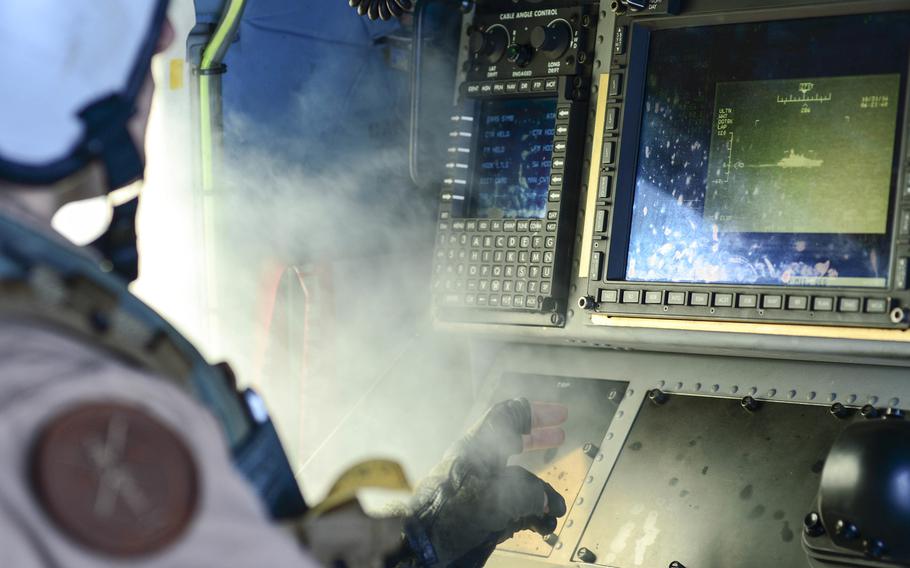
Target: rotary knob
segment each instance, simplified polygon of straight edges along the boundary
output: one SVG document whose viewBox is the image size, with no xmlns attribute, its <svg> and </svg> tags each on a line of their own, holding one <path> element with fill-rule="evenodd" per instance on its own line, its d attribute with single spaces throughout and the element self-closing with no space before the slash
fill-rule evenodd
<svg viewBox="0 0 910 568">
<path fill-rule="evenodd" d="M 469 47 L 475 57 L 490 64 L 494 64 L 500 61 L 505 54 L 506 49 L 510 42 L 509 34 L 503 27 L 495 26 L 485 31 L 477 30 L 473 31 L 470 36 Z"/>
<path fill-rule="evenodd" d="M 531 46 L 536 50 L 542 53 L 550 60 L 555 60 L 561 57 L 568 49 L 570 45 L 572 37 L 572 29 L 566 22 L 558 21 L 546 26 L 537 26 L 531 31 L 530 40 Z"/>
</svg>

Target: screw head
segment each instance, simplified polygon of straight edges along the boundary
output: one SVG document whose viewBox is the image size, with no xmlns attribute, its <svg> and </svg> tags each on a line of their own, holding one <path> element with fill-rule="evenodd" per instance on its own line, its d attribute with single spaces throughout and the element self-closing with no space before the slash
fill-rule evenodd
<svg viewBox="0 0 910 568">
<path fill-rule="evenodd" d="M 659 389 L 653 389 L 648 392 L 648 398 L 656 404 L 661 405 L 665 403 L 669 399 L 668 395 Z"/>
<path fill-rule="evenodd" d="M 884 555 L 886 551 L 885 545 L 882 540 L 871 539 L 863 540 L 863 546 L 865 554 L 870 557 L 876 559 L 881 559 Z"/>
<path fill-rule="evenodd" d="M 852 523 L 843 519 L 839 519 L 835 525 L 835 533 L 846 540 L 853 540 L 859 536 L 859 529 Z"/>
<path fill-rule="evenodd" d="M 753 412 L 759 409 L 760 403 L 751 396 L 747 395 L 741 399 L 741 407 L 750 412 Z"/>
<path fill-rule="evenodd" d="M 590 550 L 583 547 L 579 548 L 576 555 L 579 560 L 586 563 L 594 563 L 596 560 L 596 555 Z"/>
<path fill-rule="evenodd" d="M 885 410 L 883 417 L 885 419 L 892 419 L 901 420 L 905 418 L 903 410 L 896 408 L 889 408 Z"/>
<path fill-rule="evenodd" d="M 850 413 L 849 409 L 846 406 L 839 402 L 835 402 L 837 403 L 832 404 L 829 410 L 832 415 L 837 418 L 846 418 Z"/>
<path fill-rule="evenodd" d="M 868 404 L 863 406 L 860 412 L 863 417 L 867 419 L 871 419 L 878 418 L 880 414 L 877 408 L 870 404 Z"/>
<path fill-rule="evenodd" d="M 810 512 L 804 519 L 804 530 L 807 536 L 814 537 L 821 536 L 825 532 L 820 515 L 816 512 Z"/>
</svg>

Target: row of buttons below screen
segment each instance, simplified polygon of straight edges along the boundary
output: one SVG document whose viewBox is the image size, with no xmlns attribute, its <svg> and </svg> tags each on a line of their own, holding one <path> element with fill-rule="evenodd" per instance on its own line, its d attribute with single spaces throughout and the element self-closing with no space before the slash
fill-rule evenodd
<svg viewBox="0 0 910 568">
<path fill-rule="evenodd" d="M 533 92 L 549 92 L 556 91 L 558 87 L 558 78 L 553 77 L 549 78 L 531 79 L 513 81 L 504 81 L 492 82 L 470 83 L 466 85 L 466 93 L 470 95 L 505 94 L 509 94 Z"/>
<path fill-rule="evenodd" d="M 450 253 L 449 259 L 454 259 L 454 247 L 462 246 L 477 249 L 483 248 L 490 249 L 518 248 L 525 249 L 555 249 L 556 237 L 552 236 L 482 235 L 471 235 L 467 233 L 446 235 L 442 233 L 439 239 L 439 246 L 449 245 L 448 253 Z M 502 262 L 502 254 L 496 254 L 493 262 Z M 489 254 L 484 254 L 483 262 L 490 262 Z M 441 254 L 444 249 L 440 248 L 437 252 L 437 258 L 442 258 Z M 539 261 L 529 261 L 514 260 L 505 262 L 541 262 Z M 472 256 L 471 261 L 478 262 L 479 258 Z M 467 256 L 460 256 L 459 260 L 465 260 Z M 546 260 L 542 262 L 552 262 L 552 260 Z M 549 252 L 550 258 L 553 252 Z M 488 253 L 492 251 L 484 251 Z"/>
<path fill-rule="evenodd" d="M 463 232 L 461 231 L 476 232 L 504 232 L 510 233 L 515 232 L 540 232 L 545 229 L 549 232 L 553 232 L 558 228 L 555 222 L 545 222 L 538 220 L 480 221 L 444 220 L 439 223 L 439 230 L 444 231 Z M 551 210 L 548 214 L 548 219 L 556 219 L 559 213 Z"/>
<path fill-rule="evenodd" d="M 782 309 L 800 311 L 811 310 L 821 312 L 831 312 L 836 310 L 845 313 L 857 313 L 861 311 L 879 314 L 888 312 L 888 301 L 880 298 L 866 298 L 865 302 L 860 298 L 835 298 L 826 296 L 808 297 L 810 296 L 767 294 L 766 295 L 722 293 L 662 291 L 619 290 L 600 290 L 600 303 L 612 303 L 681 306 L 757 309 Z"/>
</svg>

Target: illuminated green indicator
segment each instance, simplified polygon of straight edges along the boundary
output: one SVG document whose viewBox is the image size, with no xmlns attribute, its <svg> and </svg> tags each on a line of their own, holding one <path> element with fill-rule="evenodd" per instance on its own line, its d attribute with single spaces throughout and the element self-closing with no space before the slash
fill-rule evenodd
<svg viewBox="0 0 910 568">
<path fill-rule="evenodd" d="M 886 234 L 900 88 L 900 74 L 717 83 L 704 216 L 716 224 L 720 232 Z"/>
</svg>

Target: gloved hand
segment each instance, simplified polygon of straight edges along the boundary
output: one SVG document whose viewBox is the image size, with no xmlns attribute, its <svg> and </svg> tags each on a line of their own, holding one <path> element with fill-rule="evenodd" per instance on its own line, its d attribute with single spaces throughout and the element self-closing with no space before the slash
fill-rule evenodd
<svg viewBox="0 0 910 568">
<path fill-rule="evenodd" d="M 496 546 L 520 530 L 531 529 L 543 535 L 554 532 L 558 518 L 566 513 L 566 502 L 550 485 L 521 467 L 507 465 L 508 458 L 529 449 L 559 446 L 564 439 L 564 432 L 555 426 L 565 421 L 567 411 L 562 405 L 530 403 L 524 398 L 498 403 L 448 453 L 444 460 L 416 490 L 414 507 L 405 524 L 406 537 L 416 564 L 422 567 L 478 567 L 484 564 Z"/>
</svg>

